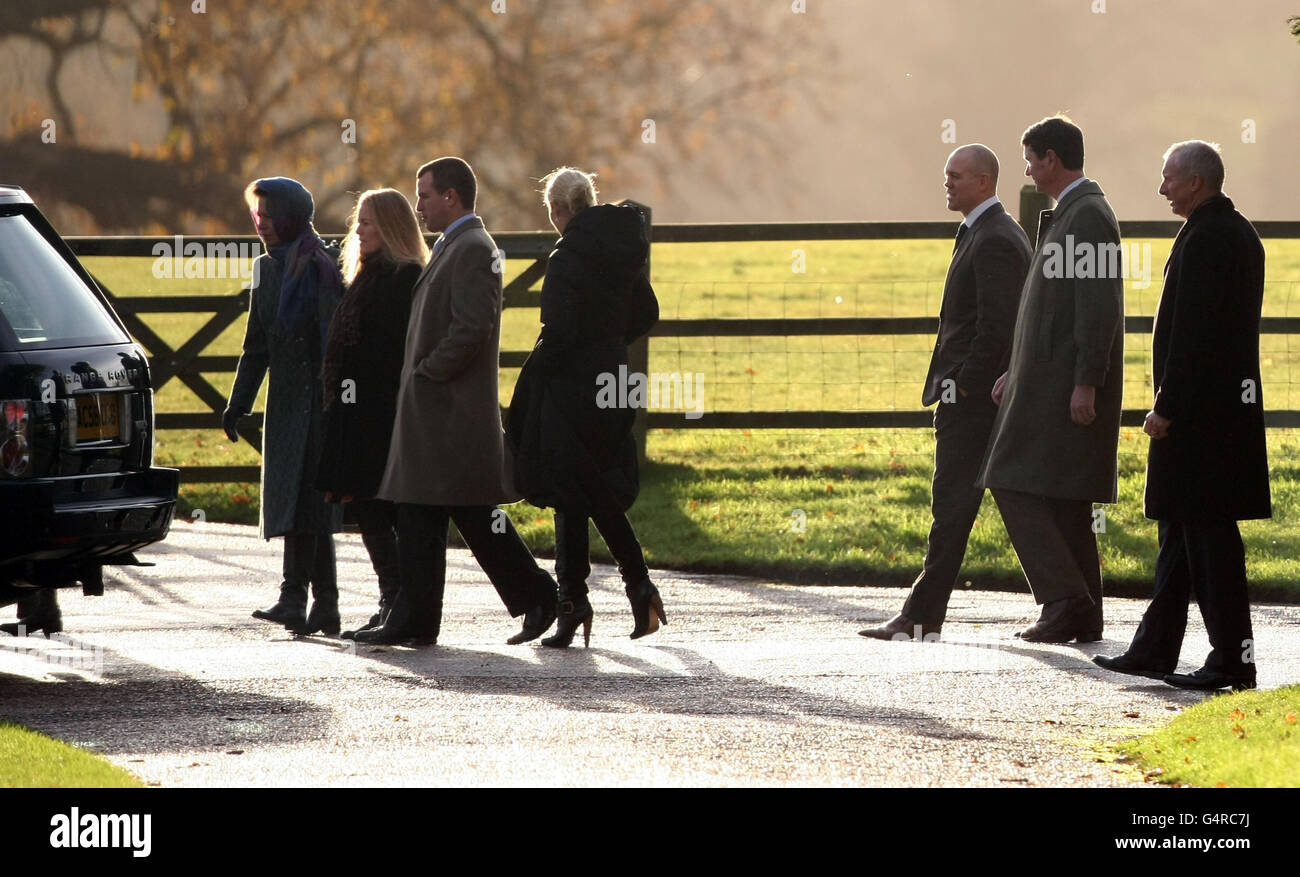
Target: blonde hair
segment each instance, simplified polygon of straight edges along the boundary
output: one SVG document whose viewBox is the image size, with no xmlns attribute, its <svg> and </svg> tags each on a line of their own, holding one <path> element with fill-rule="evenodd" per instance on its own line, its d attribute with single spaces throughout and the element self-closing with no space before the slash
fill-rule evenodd
<svg viewBox="0 0 1300 877">
<path fill-rule="evenodd" d="M 588 174 L 578 169 L 570 167 L 562 167 L 554 170 L 540 180 L 544 184 L 543 202 L 546 207 L 554 205 L 573 215 L 585 208 L 596 204 L 598 193 L 594 184 L 596 174 Z"/>
<path fill-rule="evenodd" d="M 420 231 L 417 219 L 407 199 L 400 191 L 390 188 L 368 190 L 362 193 L 349 217 L 348 231 L 342 245 L 342 272 L 345 283 L 351 283 L 359 272 L 361 265 L 360 243 L 357 234 L 360 211 L 363 205 L 369 205 L 373 213 L 375 226 L 379 234 L 383 256 L 398 263 L 409 262 L 423 266 L 429 259 L 429 250 Z"/>
</svg>

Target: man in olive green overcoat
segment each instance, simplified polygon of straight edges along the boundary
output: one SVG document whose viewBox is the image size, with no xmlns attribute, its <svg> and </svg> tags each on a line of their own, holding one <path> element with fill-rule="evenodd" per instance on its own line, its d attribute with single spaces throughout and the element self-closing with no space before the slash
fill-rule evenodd
<svg viewBox="0 0 1300 877">
<path fill-rule="evenodd" d="M 1032 642 L 1098 641 L 1102 635 L 1101 580 L 1092 503 L 1114 503 L 1117 493 L 1117 453 L 1123 381 L 1123 287 L 1118 223 L 1099 186 L 1083 175 L 1083 132 L 1068 119 L 1057 115 L 1031 126 L 1023 135 L 1027 172 L 1040 190 L 1058 200 L 1056 210 L 1043 212 L 1036 251 L 1021 297 L 1008 372 L 994 385 L 992 396 L 1000 406 L 978 483 L 991 489 L 1036 601 L 1044 606 L 1040 620 L 1018 636 Z"/>
</svg>

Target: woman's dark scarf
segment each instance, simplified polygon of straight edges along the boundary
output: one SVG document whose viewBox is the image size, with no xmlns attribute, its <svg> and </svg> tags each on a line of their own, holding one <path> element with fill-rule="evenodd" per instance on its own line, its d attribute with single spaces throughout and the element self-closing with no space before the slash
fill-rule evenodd
<svg viewBox="0 0 1300 877">
<path fill-rule="evenodd" d="M 325 350 L 323 370 L 324 405 L 328 410 L 338 398 L 341 385 L 340 370 L 351 349 L 361 342 L 361 314 L 378 283 L 383 268 L 392 264 L 381 252 L 368 257 L 363 256 L 360 270 L 347 289 L 330 325 Z"/>
<path fill-rule="evenodd" d="M 308 190 L 295 180 L 281 176 L 256 180 L 253 187 L 264 195 L 266 212 L 270 218 L 279 243 L 268 247 L 269 254 L 284 269 L 277 318 L 281 331 L 286 334 L 296 334 L 304 321 L 314 314 L 318 321 L 320 348 L 323 352 L 331 315 L 322 311 L 318 304 L 322 295 L 336 302 L 342 293 L 342 278 L 337 262 L 311 224 L 314 213 L 314 202 Z"/>
</svg>

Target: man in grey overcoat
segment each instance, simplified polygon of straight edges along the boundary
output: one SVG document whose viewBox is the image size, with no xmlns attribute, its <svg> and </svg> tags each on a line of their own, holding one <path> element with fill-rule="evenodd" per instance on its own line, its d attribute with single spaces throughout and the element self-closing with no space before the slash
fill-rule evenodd
<svg viewBox="0 0 1300 877">
<path fill-rule="evenodd" d="M 1018 635 L 1029 642 L 1097 642 L 1102 636 L 1101 577 L 1092 503 L 1114 503 L 1117 497 L 1117 457 L 1123 381 L 1123 285 L 1118 223 L 1099 185 L 1083 176 L 1083 134 L 1068 118 L 1055 115 L 1031 126 L 1022 136 L 1027 177 L 1058 202 L 1055 210 L 1042 213 L 1036 250 L 1019 304 L 1009 370 L 993 385 L 992 398 L 1000 405 L 978 483 L 991 489 L 1036 601 L 1044 606 L 1039 621 Z"/>
<path fill-rule="evenodd" d="M 1184 222 L 1171 249 L 1155 320 L 1152 344 L 1153 405 L 1143 427 L 1150 438 L 1145 497 L 1145 515 L 1160 522 L 1154 596 L 1126 653 L 1113 657 L 1095 656 L 1095 663 L 1115 672 L 1160 679 L 1174 686 L 1204 690 L 1254 688 L 1256 671 L 1243 545 L 1237 521 L 1272 517 L 1259 361 L 1259 333 L 1264 285 L 1264 249 L 1254 228 L 1222 193 L 1224 167 L 1216 144 L 1185 140 L 1166 151 L 1160 191 Z M 1193 593 L 1200 608 L 1212 650 L 1202 667 L 1188 674 L 1175 673 Z"/>
<path fill-rule="evenodd" d="M 231 441 L 238 441 L 238 419 L 251 411 L 264 378 L 270 377 L 263 431 L 259 532 L 264 539 L 284 536 L 283 578 L 277 603 L 254 612 L 253 617 L 283 625 L 294 633 L 340 632 L 333 534 L 341 528 L 340 506 L 328 504 L 313 484 L 321 450 L 323 397 L 320 377 L 325 333 L 344 290 L 335 252 L 326 247 L 312 226 L 314 203 L 308 190 L 292 179 L 276 177 L 256 180 L 245 194 L 257 231 L 268 251 L 255 262 L 245 340 L 222 426 Z M 314 598 L 310 616 L 306 612 L 309 582 Z"/>
<path fill-rule="evenodd" d="M 416 211 L 430 231 L 442 233 L 414 291 L 388 463 L 377 496 L 396 503 L 401 589 L 383 626 L 354 633 L 357 642 L 434 644 L 440 631 L 445 580 L 448 525 L 454 521 L 464 540 L 492 582 L 512 616 L 524 615 L 523 629 L 507 641 L 513 644 L 538 638 L 555 622 L 557 588 L 553 578 L 539 567 L 499 504 L 517 502 L 500 415 L 498 375 L 500 323 L 503 296 L 501 255 L 474 209 L 478 185 L 469 165 L 458 157 L 442 157 L 419 168 Z"/>
</svg>

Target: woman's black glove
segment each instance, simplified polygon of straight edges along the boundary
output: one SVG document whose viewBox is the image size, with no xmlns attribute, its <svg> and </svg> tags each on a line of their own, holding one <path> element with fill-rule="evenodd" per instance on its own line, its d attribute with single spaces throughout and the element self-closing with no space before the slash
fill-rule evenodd
<svg viewBox="0 0 1300 877">
<path fill-rule="evenodd" d="M 224 412 L 222 416 L 222 427 L 229 440 L 236 443 L 240 437 L 238 431 L 238 419 L 248 413 L 234 408 L 228 407 Z"/>
</svg>

